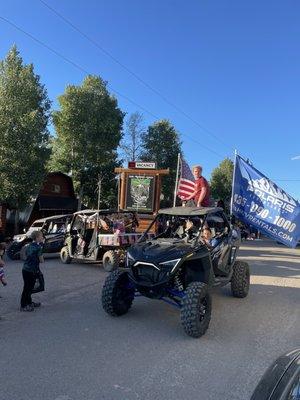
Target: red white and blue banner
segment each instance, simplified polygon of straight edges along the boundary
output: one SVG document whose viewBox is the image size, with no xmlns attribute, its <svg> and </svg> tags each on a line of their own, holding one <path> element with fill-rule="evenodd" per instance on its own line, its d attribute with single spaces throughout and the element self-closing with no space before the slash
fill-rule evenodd
<svg viewBox="0 0 300 400">
<path fill-rule="evenodd" d="M 246 224 L 250 224 L 259 230 L 264 234 L 279 242 L 291 247 L 295 247 L 300 239 L 300 203 L 289 195 L 259 171 L 239 156 L 236 156 L 232 196 L 232 213 L 240 220 Z"/>
</svg>

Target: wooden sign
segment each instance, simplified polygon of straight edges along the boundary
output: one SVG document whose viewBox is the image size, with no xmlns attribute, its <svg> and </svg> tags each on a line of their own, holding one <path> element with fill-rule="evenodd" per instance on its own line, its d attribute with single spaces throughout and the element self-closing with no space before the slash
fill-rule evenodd
<svg viewBox="0 0 300 400">
<path fill-rule="evenodd" d="M 165 169 L 135 168 L 115 168 L 115 172 L 119 174 L 118 207 L 121 210 L 134 211 L 145 214 L 152 214 L 157 212 L 160 207 L 161 181 L 162 176 L 169 174 L 169 170 Z M 150 163 L 142 163 L 146 165 Z"/>
<path fill-rule="evenodd" d="M 155 176 L 147 176 L 135 175 L 129 174 L 127 178 L 127 190 L 125 200 L 125 205 L 124 209 L 128 211 L 148 212 L 152 213 L 154 210 L 155 183 Z"/>
</svg>

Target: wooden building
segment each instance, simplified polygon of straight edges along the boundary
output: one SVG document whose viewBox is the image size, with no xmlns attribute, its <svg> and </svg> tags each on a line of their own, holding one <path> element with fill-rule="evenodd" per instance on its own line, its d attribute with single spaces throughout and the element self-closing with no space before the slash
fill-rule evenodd
<svg viewBox="0 0 300 400">
<path fill-rule="evenodd" d="M 55 215 L 68 214 L 75 212 L 77 209 L 78 202 L 74 192 L 73 182 L 71 177 L 61 172 L 52 172 L 47 174 L 41 189 L 33 204 L 32 205 L 30 214 L 27 211 L 27 216 L 24 215 L 22 222 L 27 225 L 31 225 L 33 221 L 37 219 Z"/>
<path fill-rule="evenodd" d="M 55 215 L 70 214 L 77 211 L 78 201 L 75 195 L 74 190 L 73 182 L 71 177 L 61 172 L 53 172 L 48 173 L 38 194 L 26 208 L 20 211 L 20 228 L 27 228 L 37 219 Z M 7 218 L 6 231 L 4 230 L 6 234 L 11 236 L 13 233 L 15 210 L 7 210 L 6 214 Z"/>
</svg>

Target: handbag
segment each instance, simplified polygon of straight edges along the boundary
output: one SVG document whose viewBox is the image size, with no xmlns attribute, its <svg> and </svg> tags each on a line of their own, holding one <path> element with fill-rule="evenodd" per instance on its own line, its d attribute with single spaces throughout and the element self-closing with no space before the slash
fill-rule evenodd
<svg viewBox="0 0 300 400">
<path fill-rule="evenodd" d="M 42 272 L 38 272 L 36 275 L 36 279 L 34 287 L 32 291 L 32 293 L 36 293 L 41 292 L 45 290 L 45 284 L 44 277 Z"/>
</svg>

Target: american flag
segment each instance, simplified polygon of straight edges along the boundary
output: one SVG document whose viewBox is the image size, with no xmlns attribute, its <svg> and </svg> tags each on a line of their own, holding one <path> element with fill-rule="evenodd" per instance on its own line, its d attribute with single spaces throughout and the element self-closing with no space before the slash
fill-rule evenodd
<svg viewBox="0 0 300 400">
<path fill-rule="evenodd" d="M 178 185 L 177 194 L 178 197 L 182 200 L 184 200 L 190 195 L 194 192 L 195 185 L 195 181 L 192 173 L 191 170 L 188 165 L 183 158 L 182 160 L 181 158 L 181 173 Z"/>
</svg>

